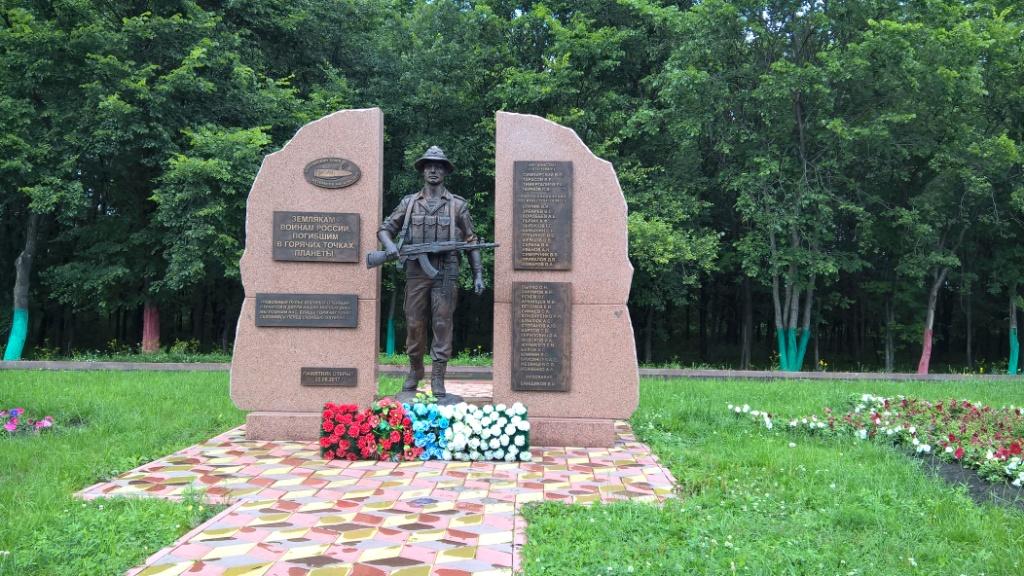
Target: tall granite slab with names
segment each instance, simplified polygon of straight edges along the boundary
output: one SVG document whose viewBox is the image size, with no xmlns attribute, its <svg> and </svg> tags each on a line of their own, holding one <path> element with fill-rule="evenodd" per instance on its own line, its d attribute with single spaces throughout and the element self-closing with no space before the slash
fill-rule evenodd
<svg viewBox="0 0 1024 576">
<path fill-rule="evenodd" d="M 494 366 L 493 393 L 494 403 L 524 402 L 530 410 L 532 444 L 545 446 L 613 446 L 615 439 L 614 420 L 630 418 L 639 401 L 638 364 L 627 302 L 633 270 L 628 258 L 627 207 L 612 164 L 595 156 L 572 130 L 536 116 L 497 112 L 495 216 L 495 239 L 503 248 L 495 252 Z"/>
<path fill-rule="evenodd" d="M 338 111 L 302 127 L 281 150 L 266 156 L 247 199 L 246 244 L 240 265 L 245 297 L 238 323 L 231 372 L 231 397 L 236 405 L 247 412 L 247 437 L 256 440 L 312 440 L 318 436 L 322 406 L 327 401 L 369 405 L 376 394 L 380 269 L 367 269 L 362 262 L 365 252 L 376 248 L 376 225 L 382 211 L 383 117 L 380 109 Z"/>
</svg>

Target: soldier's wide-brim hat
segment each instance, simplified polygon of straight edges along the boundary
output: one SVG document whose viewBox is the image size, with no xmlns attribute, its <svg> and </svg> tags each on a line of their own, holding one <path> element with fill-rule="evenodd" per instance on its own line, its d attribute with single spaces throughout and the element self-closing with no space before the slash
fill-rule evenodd
<svg viewBox="0 0 1024 576">
<path fill-rule="evenodd" d="M 425 164 L 430 161 L 442 163 L 446 166 L 449 173 L 455 172 L 455 167 L 445 154 L 441 148 L 437 146 L 431 146 L 423 155 L 423 156 L 414 162 L 414 167 L 418 172 L 422 172 Z"/>
</svg>

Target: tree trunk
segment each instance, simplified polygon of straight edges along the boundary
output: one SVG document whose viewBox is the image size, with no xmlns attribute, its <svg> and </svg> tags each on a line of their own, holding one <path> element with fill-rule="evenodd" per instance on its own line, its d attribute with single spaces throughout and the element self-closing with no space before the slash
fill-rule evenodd
<svg viewBox="0 0 1024 576">
<path fill-rule="evenodd" d="M 141 350 L 144 353 L 155 353 L 160 351 L 160 317 L 159 308 L 156 303 L 147 298 L 144 304 L 143 315 L 143 326 Z"/>
<path fill-rule="evenodd" d="M 785 331 L 785 323 L 783 303 L 780 296 L 780 276 L 778 270 L 772 270 L 772 299 L 774 315 L 774 321 L 779 359 L 779 370 L 788 372 L 787 353 Z M 777 245 L 774 232 L 769 231 L 769 241 L 771 261 L 775 263 L 777 256 Z M 787 303 L 790 296 L 788 287 L 786 293 Z"/>
<path fill-rule="evenodd" d="M 692 303 L 687 302 L 685 306 L 684 330 L 683 339 L 685 342 L 689 342 L 690 338 L 690 329 L 691 319 Z"/>
<path fill-rule="evenodd" d="M 707 319 L 709 307 L 707 301 L 707 289 L 702 283 L 699 294 L 698 325 L 698 344 L 699 360 L 702 362 L 706 361 L 708 348 Z"/>
<path fill-rule="evenodd" d="M 3 357 L 5 361 L 15 361 L 21 359 L 28 332 L 30 276 L 34 257 L 37 247 L 37 240 L 40 216 L 35 212 L 29 211 L 24 248 L 15 261 L 15 281 L 13 293 L 13 309 L 12 322 L 8 341 Z"/>
<path fill-rule="evenodd" d="M 816 326 L 813 334 L 814 344 L 814 370 L 820 370 L 821 366 L 821 361 L 819 353 L 819 339 L 820 331 Z M 819 319 L 821 314 L 821 313 L 819 306 L 818 314 Z"/>
<path fill-rule="evenodd" d="M 895 318 L 893 300 L 892 296 L 888 296 L 885 301 L 885 372 L 894 372 L 894 332 Z"/>
<path fill-rule="evenodd" d="M 395 315 L 397 287 L 391 291 L 389 302 L 386 332 L 386 355 L 390 357 L 395 355 Z"/>
<path fill-rule="evenodd" d="M 741 348 L 740 370 L 749 370 L 751 366 L 751 354 L 753 334 L 753 313 L 751 279 L 744 274 L 742 282 L 742 303 Z"/>
<path fill-rule="evenodd" d="M 197 288 L 197 292 L 193 299 L 191 310 L 192 315 L 191 339 L 196 341 L 197 343 L 201 342 L 203 331 L 203 326 L 206 303 L 206 295 L 205 290 L 201 288 Z"/>
<path fill-rule="evenodd" d="M 802 322 L 802 331 L 796 357 L 796 362 L 793 370 L 799 371 L 803 369 L 802 368 L 811 331 L 811 320 L 813 299 L 815 284 L 815 276 L 812 274 L 805 298 Z"/>
<path fill-rule="evenodd" d="M 922 350 L 917 371 L 918 374 L 927 374 L 929 370 L 929 366 L 933 342 L 933 333 L 935 314 L 937 303 L 938 294 L 948 272 L 948 268 L 944 268 L 940 271 L 936 272 L 934 281 L 929 292 L 928 306 L 925 325 L 922 337 Z"/>
<path fill-rule="evenodd" d="M 229 336 L 231 326 L 229 322 L 228 311 L 225 307 L 225 319 L 224 324 L 221 331 L 220 340 L 220 349 L 222 354 L 227 354 L 228 350 Z"/>
<path fill-rule="evenodd" d="M 790 371 L 799 371 L 800 367 L 797 361 L 798 357 L 797 328 L 799 317 L 799 303 L 801 291 L 799 287 L 793 287 L 787 324 L 787 363 Z M 789 281 L 795 283 L 795 279 Z"/>
<path fill-rule="evenodd" d="M 653 337 L 655 314 L 655 308 L 650 306 L 647 312 L 645 324 L 644 359 L 645 363 L 650 364 L 652 360 L 652 353 Z"/>
<path fill-rule="evenodd" d="M 75 339 L 75 313 L 73 309 L 68 307 L 64 307 L 63 312 L 63 325 L 62 336 L 64 340 L 63 345 L 64 356 L 71 357 Z"/>
<path fill-rule="evenodd" d="M 780 279 L 778 274 L 774 274 L 772 291 L 774 315 L 779 359 L 779 368 L 783 371 L 788 371 L 788 367 L 786 347 L 785 327 L 779 290 Z"/>
<path fill-rule="evenodd" d="M 1017 315 L 1017 284 L 1015 281 L 1010 288 L 1009 334 L 1010 354 L 1009 353 L 1008 375 L 1015 375 L 1018 373 L 1019 353 L 1020 344 L 1019 346 Z"/>
<path fill-rule="evenodd" d="M 241 311 L 241 302 L 244 298 L 244 294 L 236 297 L 231 293 L 228 294 L 228 302 L 225 306 L 225 324 L 224 333 L 222 337 L 222 353 L 228 354 L 230 347 L 233 343 L 233 339 L 229 340 L 237 328 L 238 321 Z"/>
<path fill-rule="evenodd" d="M 969 292 L 965 297 L 966 299 L 964 304 L 965 312 L 966 334 L 966 347 L 965 351 L 967 366 L 972 372 L 974 368 L 973 343 L 973 321 L 972 300 Z"/>
</svg>

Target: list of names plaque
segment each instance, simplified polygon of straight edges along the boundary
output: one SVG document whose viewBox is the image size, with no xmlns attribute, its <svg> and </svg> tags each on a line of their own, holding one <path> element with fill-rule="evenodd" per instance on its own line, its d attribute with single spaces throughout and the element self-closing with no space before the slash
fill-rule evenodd
<svg viewBox="0 0 1024 576">
<path fill-rule="evenodd" d="M 358 297 L 354 294 L 302 294 L 280 293 L 264 293 L 256 295 L 255 308 L 255 325 L 262 327 L 304 327 L 327 328 L 356 328 L 358 323 Z"/>
<path fill-rule="evenodd" d="M 512 391 L 569 391 L 571 367 L 571 284 L 555 282 L 513 282 L 512 291 L 512 379 Z"/>
<path fill-rule="evenodd" d="M 513 269 L 536 270 L 570 270 L 572 266 L 572 237 L 573 163 L 569 161 L 515 161 L 513 173 L 513 234 L 514 238 Z"/>
<path fill-rule="evenodd" d="M 300 371 L 300 384 L 304 386 L 327 387 L 357 387 L 358 368 L 307 367 L 302 367 Z"/>
<path fill-rule="evenodd" d="M 359 246 L 360 230 L 359 214 L 349 213 L 275 211 L 273 215 L 273 260 L 280 261 L 355 262 L 360 262 Z"/>
</svg>

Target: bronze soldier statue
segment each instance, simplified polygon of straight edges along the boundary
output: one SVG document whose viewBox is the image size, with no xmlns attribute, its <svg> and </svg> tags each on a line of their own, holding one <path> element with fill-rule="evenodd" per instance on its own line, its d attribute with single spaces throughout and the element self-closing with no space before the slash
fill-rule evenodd
<svg viewBox="0 0 1024 576">
<path fill-rule="evenodd" d="M 457 300 L 460 253 L 466 250 L 473 274 L 475 293 L 479 295 L 484 289 L 480 248 L 495 246 L 478 243 L 466 199 L 450 193 L 444 185 L 445 177 L 454 171 L 454 166 L 439 147 L 431 146 L 413 165 L 423 175 L 425 183 L 420 191 L 406 196 L 380 226 L 378 237 L 384 249 L 383 253 L 370 253 L 367 259 L 368 266 L 380 265 L 383 261 L 398 259 L 404 266 L 407 276 L 404 305 L 407 329 L 406 350 L 410 360 L 410 369 L 398 399 L 405 400 L 415 396 L 419 380 L 424 377 L 424 355 L 426 351 L 428 319 L 434 334 L 430 352 L 432 360 L 431 391 L 441 404 L 461 403 L 462 397 L 446 393 L 444 380 L 447 364 L 452 354 L 453 316 Z"/>
</svg>

